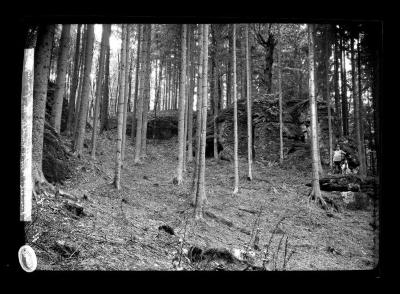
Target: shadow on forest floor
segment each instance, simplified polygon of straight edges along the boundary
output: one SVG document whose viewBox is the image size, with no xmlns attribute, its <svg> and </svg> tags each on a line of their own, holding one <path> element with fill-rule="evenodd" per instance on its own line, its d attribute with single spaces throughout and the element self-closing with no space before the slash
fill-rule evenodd
<svg viewBox="0 0 400 294">
<path fill-rule="evenodd" d="M 372 210 L 356 211 L 344 209 L 339 212 L 330 213 L 308 204 L 309 188 L 304 185 L 310 181 L 311 173 L 295 167 L 283 169 L 271 163 L 254 161 L 253 182 L 246 181 L 247 162 L 245 158 L 240 158 L 240 192 L 232 196 L 233 180 L 233 164 L 225 161 L 217 162 L 212 159 L 206 160 L 206 190 L 209 203 L 204 222 L 194 222 L 190 193 L 193 165 L 188 165 L 184 185 L 177 187 L 172 182 L 177 162 L 176 157 L 177 149 L 176 138 L 166 141 L 159 141 L 155 144 L 149 139 L 147 145 L 147 158 L 139 165 L 133 165 L 134 148 L 128 136 L 125 163 L 122 172 L 120 191 L 115 190 L 112 184 L 114 171 L 115 141 L 116 134 L 114 130 L 99 136 L 97 160 L 91 163 L 88 149 L 76 168 L 73 177 L 59 187 L 63 192 L 77 197 L 76 205 L 83 208 L 84 213 L 78 216 L 68 209 L 67 200 L 62 193 L 55 196 L 49 192 L 40 193 L 34 202 L 32 223 L 27 234 L 29 243 L 36 251 L 38 258 L 38 270 L 135 270 L 214 269 L 237 270 L 243 269 L 243 264 L 223 260 L 222 253 L 213 260 L 214 267 L 207 267 L 195 261 L 194 251 L 214 248 L 229 252 L 239 260 L 244 259 L 238 253 L 251 243 L 253 255 L 250 263 L 260 269 L 264 256 L 263 247 L 270 242 L 268 259 L 278 261 L 273 269 L 282 269 L 283 255 L 293 251 L 293 255 L 286 266 L 286 270 L 343 270 L 372 269 L 374 265 L 374 231 L 370 224 L 372 220 Z M 333 196 L 341 194 L 336 192 L 322 192 Z M 254 239 L 258 239 L 257 244 L 254 249 Z M 257 217 L 261 206 L 263 212 Z M 176 263 L 180 259 L 180 268 Z"/>
</svg>

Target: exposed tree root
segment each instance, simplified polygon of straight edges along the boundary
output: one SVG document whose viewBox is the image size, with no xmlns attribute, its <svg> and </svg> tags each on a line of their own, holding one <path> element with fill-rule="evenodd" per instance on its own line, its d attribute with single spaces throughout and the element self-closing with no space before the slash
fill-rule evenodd
<svg viewBox="0 0 400 294">
<path fill-rule="evenodd" d="M 319 196 L 315 191 L 314 188 L 310 191 L 309 198 L 309 202 L 312 201 L 325 210 L 329 209 L 328 208 L 328 205 L 319 192 Z"/>
</svg>

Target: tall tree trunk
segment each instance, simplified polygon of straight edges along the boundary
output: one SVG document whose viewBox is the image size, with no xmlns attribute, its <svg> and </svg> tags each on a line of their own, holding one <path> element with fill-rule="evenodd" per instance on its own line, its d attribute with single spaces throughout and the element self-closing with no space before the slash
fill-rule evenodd
<svg viewBox="0 0 400 294">
<path fill-rule="evenodd" d="M 63 100 L 65 92 L 65 85 L 67 69 L 68 54 L 69 50 L 70 36 L 70 31 L 71 25 L 67 24 L 62 25 L 62 33 L 61 35 L 59 52 L 57 66 L 57 74 L 55 90 L 54 95 L 54 102 L 52 107 L 51 124 L 53 126 L 57 133 L 60 133 L 61 119 Z"/>
<path fill-rule="evenodd" d="M 82 24 L 78 24 L 77 30 L 77 34 L 74 59 L 73 74 L 71 86 L 70 91 L 70 96 L 68 108 L 67 129 L 67 134 L 70 136 L 73 130 L 73 120 L 75 112 L 76 92 L 78 84 L 79 74 L 79 60 L 80 50 L 81 28 Z"/>
<path fill-rule="evenodd" d="M 283 113 L 282 104 L 282 100 L 283 96 L 282 91 L 282 70 L 281 65 L 282 67 L 281 56 L 281 49 L 282 51 L 281 44 L 282 43 L 281 36 L 281 28 L 279 24 L 278 40 L 278 44 L 277 42 L 278 48 L 277 47 L 278 65 L 278 82 L 279 102 L 279 112 L 280 132 L 280 164 L 283 164 L 284 155 L 283 154 L 283 126 L 282 111 Z"/>
<path fill-rule="evenodd" d="M 315 73 L 314 50 L 314 31 L 315 29 L 313 24 L 308 24 L 308 36 L 309 58 L 309 98 L 311 118 L 311 140 L 312 162 L 312 189 L 310 197 L 321 203 L 321 204 L 326 206 L 326 204 L 322 197 L 320 189 L 319 178 L 319 155 L 318 144 L 317 121 L 317 109 L 315 93 Z"/>
<path fill-rule="evenodd" d="M 337 42 L 337 34 L 335 34 L 334 53 L 334 75 L 335 103 L 335 107 L 336 119 L 338 123 L 339 135 L 341 138 L 343 134 L 342 119 L 340 103 L 340 99 L 339 78 L 339 54 L 339 50 Z M 335 31 L 336 33 L 336 28 Z"/>
<path fill-rule="evenodd" d="M 343 133 L 344 137 L 349 135 L 348 114 L 348 109 L 347 90 L 347 86 L 346 67 L 345 63 L 346 57 L 346 53 L 342 39 L 340 40 L 341 58 L 341 66 L 342 86 L 342 117 Z"/>
<path fill-rule="evenodd" d="M 360 148 L 359 154 L 360 168 L 360 175 L 364 177 L 367 176 L 367 172 L 366 157 L 364 141 L 364 108 L 362 98 L 362 87 L 361 78 L 362 74 L 361 65 L 361 59 L 360 52 L 361 54 L 360 41 L 360 36 L 358 36 L 357 49 L 357 55 L 358 89 L 358 95 L 357 100 L 358 98 L 359 112 L 359 124 L 360 140 L 360 144 L 359 148 Z"/>
<path fill-rule="evenodd" d="M 199 33 L 199 41 L 198 43 L 200 48 L 199 57 L 198 77 L 197 96 L 196 113 L 197 111 L 196 120 L 196 139 L 195 166 L 193 174 L 192 189 L 193 200 L 192 203 L 194 207 L 197 202 L 198 174 L 199 176 L 200 158 L 201 137 L 202 115 L 202 110 L 203 96 L 202 92 L 203 88 L 202 85 L 204 61 L 203 38 L 204 40 L 203 25 L 199 23 L 198 35 Z"/>
<path fill-rule="evenodd" d="M 203 219 L 204 206 L 207 201 L 205 190 L 205 149 L 206 145 L 207 113 L 207 97 L 208 91 L 207 87 L 208 65 L 208 24 L 204 24 L 203 27 L 203 40 L 202 51 L 204 51 L 204 58 L 203 65 L 204 67 L 202 75 L 203 75 L 202 88 L 203 86 L 202 95 L 202 118 L 201 133 L 199 161 L 199 168 L 197 185 L 198 185 L 196 196 L 195 215 L 195 219 Z"/>
<path fill-rule="evenodd" d="M 329 47 L 330 49 L 330 44 L 328 36 L 330 29 L 329 25 L 325 25 L 325 46 L 324 50 L 325 73 L 325 77 L 324 81 L 325 87 L 324 86 L 325 92 L 325 99 L 323 99 L 327 102 L 328 114 L 328 125 L 329 143 L 328 141 L 329 147 L 329 159 L 330 169 L 333 170 L 333 137 L 332 126 L 331 103 L 330 95 L 329 72 L 329 64 L 330 52 Z"/>
<path fill-rule="evenodd" d="M 106 34 L 105 41 L 105 70 L 102 95 L 103 96 L 102 103 L 100 119 L 100 133 L 101 133 L 105 130 L 109 129 L 108 115 L 109 107 L 109 78 L 110 56 L 110 45 L 109 41 L 111 32 L 111 24 L 104 24 L 103 27 L 103 31 L 104 29 Z"/>
<path fill-rule="evenodd" d="M 129 75 L 130 67 L 129 60 L 131 59 L 130 56 L 129 44 L 130 40 L 130 25 L 128 24 L 126 29 L 127 29 L 126 45 L 125 50 L 126 50 L 125 57 L 125 89 L 124 93 L 125 95 L 124 102 L 123 123 L 123 128 L 122 145 L 121 156 L 122 168 L 125 157 L 126 137 L 126 124 L 127 120 L 128 102 L 130 101 L 129 90 Z"/>
<path fill-rule="evenodd" d="M 247 28 L 243 27 L 247 25 L 243 25 L 242 28 L 242 35 L 244 39 L 240 41 L 241 49 L 241 75 L 241 99 L 245 99 L 246 95 L 247 88 L 246 85 L 246 74 L 247 66 L 246 53 L 247 55 L 246 46 L 246 29 Z"/>
<path fill-rule="evenodd" d="M 182 24 L 181 43 L 181 66 L 180 93 L 179 110 L 178 133 L 178 157 L 177 176 L 176 178 L 178 186 L 182 183 L 183 179 L 184 151 L 185 153 L 184 147 L 185 143 L 184 132 L 185 105 L 186 85 L 186 48 L 187 28 L 187 24 Z"/>
<path fill-rule="evenodd" d="M 219 76 L 218 69 L 218 51 L 217 46 L 218 48 L 216 33 L 217 28 L 215 28 L 216 24 L 211 24 L 212 38 L 212 47 L 213 49 L 211 53 L 212 71 L 212 78 L 211 91 L 213 107 L 212 106 L 213 120 L 213 154 L 215 159 L 218 159 L 218 132 L 217 119 L 219 110 L 218 107 L 218 74 Z"/>
<path fill-rule="evenodd" d="M 355 37 L 351 36 L 351 45 L 350 43 L 351 49 L 351 63 L 352 85 L 353 104 L 354 110 L 353 109 L 354 116 L 354 131 L 355 139 L 357 143 L 358 156 L 360 163 L 360 175 L 361 173 L 361 160 L 363 156 L 362 155 L 363 150 L 362 149 L 363 142 L 362 141 L 360 129 L 360 110 L 358 90 L 356 75 L 356 62 L 355 57 L 354 38 Z M 365 176 L 365 165 L 363 170 L 364 174 L 361 176 Z"/>
<path fill-rule="evenodd" d="M 135 88 L 134 105 L 132 113 L 132 120 L 131 133 L 132 145 L 134 142 L 136 127 L 136 113 L 138 96 L 139 82 L 140 61 L 141 57 L 140 52 L 141 48 L 142 28 L 141 24 L 137 24 L 137 32 L 138 30 L 137 37 L 137 52 L 136 61 L 135 82 Z"/>
<path fill-rule="evenodd" d="M 139 84 L 137 99 L 136 120 L 136 132 L 135 151 L 134 164 L 139 163 L 140 159 L 142 147 L 142 133 L 143 117 L 144 99 L 143 95 L 144 83 L 145 63 L 146 45 L 144 38 L 146 34 L 147 29 L 146 25 L 143 25 L 141 42 L 143 42 L 140 47 L 141 51 L 140 55 L 140 59 Z"/>
<path fill-rule="evenodd" d="M 34 48 L 24 49 L 23 73 L 22 78 L 21 109 L 21 146 L 20 169 L 20 221 L 31 222 L 32 200 L 33 185 L 34 183 L 32 179 L 32 131 L 33 109 L 33 95 L 34 63 Z"/>
<path fill-rule="evenodd" d="M 102 35 L 101 46 L 99 60 L 98 74 L 97 78 L 96 87 L 96 97 L 94 113 L 93 119 L 92 142 L 91 157 L 94 161 L 95 158 L 97 138 L 97 124 L 100 108 L 102 93 L 103 78 L 104 66 L 105 55 L 107 46 L 106 47 L 107 37 L 107 31 L 103 24 Z"/>
<path fill-rule="evenodd" d="M 195 80 L 194 75 L 195 71 L 194 56 L 194 36 L 193 25 L 189 25 L 191 26 L 190 31 L 190 36 L 189 41 L 190 47 L 191 49 L 187 52 L 190 52 L 190 74 L 189 78 L 190 84 L 188 98 L 188 154 L 187 159 L 188 163 L 193 161 L 193 106 L 194 94 Z"/>
<path fill-rule="evenodd" d="M 86 49 L 87 43 L 87 25 L 84 25 L 83 28 L 82 48 L 81 52 L 80 61 L 80 75 L 79 82 L 78 91 L 74 121 L 74 125 L 73 129 L 74 139 L 75 141 L 76 131 L 77 133 L 79 115 L 81 102 L 83 85 L 84 76 L 85 64 Z"/>
<path fill-rule="evenodd" d="M 46 181 L 44 177 L 42 169 L 43 147 L 43 138 L 45 118 L 45 111 L 47 95 L 48 81 L 50 67 L 51 51 L 52 42 L 54 37 L 55 25 L 48 25 L 44 26 L 39 26 L 34 57 L 34 77 L 33 100 L 33 119 L 32 142 L 32 147 L 33 181 L 40 184 Z"/>
<path fill-rule="evenodd" d="M 237 105 L 237 88 L 236 65 L 236 24 L 232 24 L 232 33 L 233 45 L 231 50 L 232 54 L 233 76 L 233 92 L 234 114 L 234 175 L 235 181 L 233 194 L 234 192 L 234 194 L 238 193 L 239 185 L 239 180 L 238 157 L 238 128 Z"/>
<path fill-rule="evenodd" d="M 83 143 L 85 136 L 86 123 L 87 119 L 88 102 L 90 87 L 90 75 L 92 67 L 93 56 L 94 34 L 94 25 L 89 23 L 87 31 L 87 41 L 85 57 L 85 65 L 81 102 L 80 100 L 79 114 L 77 126 L 77 132 L 75 138 L 74 146 L 74 150 L 78 155 L 82 154 Z"/>
<path fill-rule="evenodd" d="M 121 189 L 120 188 L 121 167 L 122 163 L 122 149 L 123 127 L 123 115 L 124 109 L 125 89 L 125 85 L 126 55 L 127 25 L 122 23 L 121 52 L 120 85 L 119 88 L 118 111 L 117 137 L 116 152 L 116 160 L 114 181 L 114 185 L 117 190 Z"/>
<path fill-rule="evenodd" d="M 253 157 L 252 152 L 252 113 L 251 90 L 251 81 L 250 68 L 249 35 L 249 26 L 247 23 L 245 27 L 246 49 L 246 71 L 247 83 L 246 81 L 247 89 L 247 115 L 248 137 L 248 180 L 252 181 L 252 161 Z"/>
<path fill-rule="evenodd" d="M 147 156 L 147 131 L 148 117 L 150 98 L 150 94 L 151 72 L 151 24 L 146 24 L 147 28 L 147 34 L 145 35 L 146 39 L 145 46 L 146 54 L 145 65 L 144 90 L 143 88 L 144 97 L 144 101 L 142 119 L 143 117 L 142 128 L 142 135 L 141 140 L 142 138 L 141 149 L 141 157 L 143 158 Z"/>
<path fill-rule="evenodd" d="M 162 72 L 164 63 L 164 59 L 163 58 L 160 62 L 159 70 L 158 75 L 158 84 L 156 92 L 155 102 L 154 109 L 154 113 L 153 132 L 153 140 L 155 140 L 155 135 L 157 115 L 157 111 L 161 109 L 159 106 L 160 104 L 161 93 L 162 79 Z"/>
<path fill-rule="evenodd" d="M 226 92 L 227 104 L 227 108 L 229 107 L 232 102 L 232 76 L 232 62 L 231 58 L 229 58 L 228 63 L 226 75 L 227 76 L 226 81 L 226 85 L 227 89 Z M 229 47 L 228 52 L 229 50 L 229 56 L 232 56 L 233 44 L 235 44 L 232 40 L 232 28 L 233 24 L 229 24 L 229 31 L 228 35 L 229 41 Z"/>
</svg>

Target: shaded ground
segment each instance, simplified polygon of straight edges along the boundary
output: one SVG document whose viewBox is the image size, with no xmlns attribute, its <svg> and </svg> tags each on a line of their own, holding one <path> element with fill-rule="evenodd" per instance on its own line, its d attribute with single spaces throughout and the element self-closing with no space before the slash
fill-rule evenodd
<svg viewBox="0 0 400 294">
<path fill-rule="evenodd" d="M 176 167 L 177 142 L 175 137 L 167 141 L 157 141 L 156 145 L 149 139 L 147 146 L 147 158 L 139 165 L 133 165 L 134 149 L 128 136 L 127 140 L 126 157 L 121 179 L 122 190 L 116 191 L 112 185 L 114 169 L 116 131 L 112 130 L 99 136 L 97 161 L 91 163 L 87 149 L 84 157 L 75 169 L 73 177 L 65 181 L 62 190 L 77 196 L 84 209 L 85 216 L 75 216 L 64 207 L 65 197 L 57 196 L 47 191 L 39 194 L 34 202 L 33 220 L 27 234 L 29 243 L 36 251 L 38 258 L 38 270 L 174 270 L 174 260 L 181 258 L 181 266 L 187 270 L 196 269 L 196 263 L 190 262 L 185 256 L 192 246 L 207 248 L 242 249 L 254 239 L 254 231 L 259 228 L 258 238 L 260 250 L 255 250 L 254 264 L 261 266 L 264 246 L 269 242 L 277 223 L 281 222 L 269 245 L 270 259 L 277 261 L 276 269 L 282 269 L 284 253 L 294 252 L 287 265 L 286 270 L 341 270 L 372 269 L 374 265 L 374 235 L 372 209 L 355 211 L 342 208 L 340 212 L 328 212 L 308 204 L 309 188 L 304 185 L 310 181 L 311 173 L 302 168 L 281 168 L 271 161 L 254 162 L 253 182 L 246 181 L 246 158 L 240 158 L 240 193 L 235 196 L 231 195 L 233 184 L 233 163 L 211 159 L 206 160 L 206 189 L 209 203 L 204 222 L 194 222 L 189 193 L 193 167 L 189 165 L 184 184 L 180 187 L 173 185 L 172 180 Z M 158 228 L 166 224 L 174 230 L 174 236 Z M 70 245 L 63 252 L 56 246 L 57 242 Z M 325 192 L 330 197 L 340 199 L 340 192 Z M 288 240 L 287 251 L 283 246 L 286 236 Z M 226 264 L 225 269 L 241 269 L 237 267 L 230 268 Z M 262 214 L 256 218 L 261 207 Z M 185 241 L 182 248 L 180 239 Z M 254 225 L 258 218 L 258 226 Z"/>
</svg>

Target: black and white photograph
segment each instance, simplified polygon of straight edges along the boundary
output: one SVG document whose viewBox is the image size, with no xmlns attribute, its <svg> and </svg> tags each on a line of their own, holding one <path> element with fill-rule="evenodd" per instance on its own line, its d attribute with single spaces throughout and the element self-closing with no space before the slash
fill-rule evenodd
<svg viewBox="0 0 400 294">
<path fill-rule="evenodd" d="M 24 224 L 24 241 L 13 254 L 18 257 L 20 269 L 25 272 L 68 271 L 295 271 L 373 271 L 379 277 L 380 251 L 380 152 L 381 148 L 380 117 L 382 46 L 382 20 L 300 22 L 215 18 L 214 22 L 199 21 L 195 18 L 173 22 L 142 21 L 133 17 L 126 22 L 27 22 L 20 37 L 24 44 L 20 77 L 20 157 L 19 222 Z"/>
</svg>

